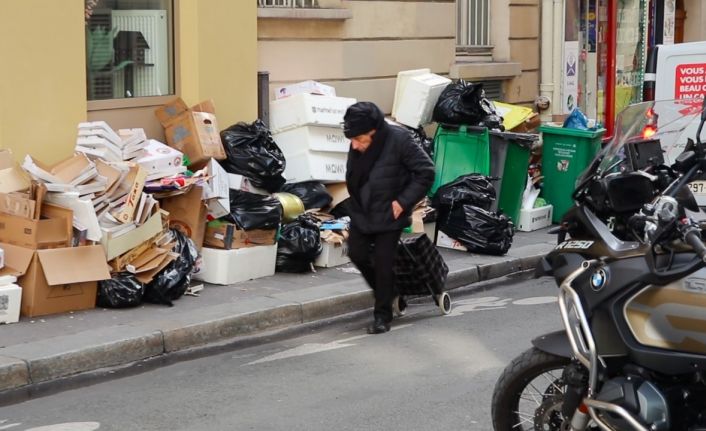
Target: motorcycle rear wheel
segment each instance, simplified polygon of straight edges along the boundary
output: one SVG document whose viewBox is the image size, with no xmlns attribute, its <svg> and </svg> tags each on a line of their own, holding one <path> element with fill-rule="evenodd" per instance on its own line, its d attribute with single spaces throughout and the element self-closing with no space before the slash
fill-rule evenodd
<svg viewBox="0 0 706 431">
<path fill-rule="evenodd" d="M 527 431 L 531 430 L 558 431 L 565 419 L 560 412 L 565 388 L 562 378 L 563 369 L 570 363 L 570 359 L 550 354 L 533 347 L 514 359 L 505 369 L 498 380 L 494 390 L 492 404 L 492 418 L 495 431 Z"/>
</svg>

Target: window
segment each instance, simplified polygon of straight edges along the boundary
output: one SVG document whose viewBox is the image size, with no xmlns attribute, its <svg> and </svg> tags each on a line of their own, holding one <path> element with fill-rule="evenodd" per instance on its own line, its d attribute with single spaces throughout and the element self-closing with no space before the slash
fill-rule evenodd
<svg viewBox="0 0 706 431">
<path fill-rule="evenodd" d="M 172 0 L 85 0 L 86 62 L 87 91 L 88 101 L 169 95 L 174 93 L 173 50 Z"/>
<path fill-rule="evenodd" d="M 490 48 L 490 0 L 456 0 L 457 12 L 457 18 L 456 39 L 457 47 L 462 50 L 466 48 Z"/>
<path fill-rule="evenodd" d="M 319 8 L 318 0 L 258 0 L 258 7 L 267 8 L 273 8 L 277 7 L 288 8 Z"/>
</svg>

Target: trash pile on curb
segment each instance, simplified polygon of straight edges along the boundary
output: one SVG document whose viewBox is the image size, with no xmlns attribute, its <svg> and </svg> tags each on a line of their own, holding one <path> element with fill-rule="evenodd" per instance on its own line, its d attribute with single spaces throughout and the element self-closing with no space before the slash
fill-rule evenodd
<svg viewBox="0 0 706 431">
<path fill-rule="evenodd" d="M 203 287 L 192 281 L 226 285 L 283 272 L 303 272 L 346 264 L 349 221 L 345 205 L 348 195 L 345 183 L 346 161 L 350 143 L 341 130 L 344 112 L 356 99 L 336 96 L 334 88 L 310 80 L 277 89 L 270 107 L 270 125 L 259 120 L 219 128 L 212 100 L 190 107 L 179 97 L 154 111 L 165 132 L 166 144 L 147 137 L 143 129 L 113 129 L 103 121 L 79 123 L 74 154 L 56 164 L 44 164 L 38 155 L 26 155 L 18 166 L 9 150 L 0 150 L 0 283 L 11 304 L 1 322 L 17 322 L 19 315 L 31 317 L 96 307 L 131 307 L 147 302 L 170 305 L 188 291 L 194 293 Z M 487 155 L 474 154 L 470 164 L 446 165 L 454 155 L 440 139 L 443 130 L 475 128 L 503 128 L 504 119 L 495 105 L 484 98 L 481 87 L 461 81 L 453 83 L 448 79 L 423 70 L 399 73 L 391 122 L 406 128 L 438 165 L 434 192 L 417 205 L 405 235 L 426 233 L 437 245 L 490 254 L 504 254 L 512 243 L 513 223 L 494 206 L 502 192 L 497 194 L 489 168 L 477 169 L 479 158 L 489 163 Z M 526 127 L 533 113 L 523 111 L 515 127 Z M 427 136 L 433 120 L 439 123 L 434 139 Z"/>
</svg>

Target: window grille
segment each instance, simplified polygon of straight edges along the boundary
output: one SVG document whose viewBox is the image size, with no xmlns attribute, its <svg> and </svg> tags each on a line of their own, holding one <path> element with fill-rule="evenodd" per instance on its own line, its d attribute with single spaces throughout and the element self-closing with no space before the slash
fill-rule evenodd
<svg viewBox="0 0 706 431">
<path fill-rule="evenodd" d="M 458 47 L 486 47 L 490 46 L 490 0 L 456 0 L 457 10 L 457 25 L 456 42 Z"/>
<path fill-rule="evenodd" d="M 265 8 L 319 8 L 318 0 L 258 0 L 258 7 Z"/>
</svg>

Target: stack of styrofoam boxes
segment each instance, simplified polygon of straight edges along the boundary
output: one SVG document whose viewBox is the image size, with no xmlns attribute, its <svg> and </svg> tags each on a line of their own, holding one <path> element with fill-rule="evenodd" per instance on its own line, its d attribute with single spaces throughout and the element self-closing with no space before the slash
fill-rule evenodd
<svg viewBox="0 0 706 431">
<path fill-rule="evenodd" d="M 398 74 L 393 105 L 392 116 L 400 123 L 413 128 L 428 125 L 432 120 L 432 114 L 439 97 L 451 80 L 445 77 L 431 73 L 429 69 L 419 69 L 417 70 L 403 71 Z"/>
<path fill-rule="evenodd" d="M 355 103 L 356 99 L 303 93 L 272 101 L 270 107 L 270 126 L 274 140 L 283 152 L 286 160 L 286 169 L 284 175 L 289 183 L 315 180 L 324 183 L 332 183 L 345 181 L 346 160 L 350 141 L 344 136 L 342 128 L 343 117 L 348 107 Z"/>
</svg>

